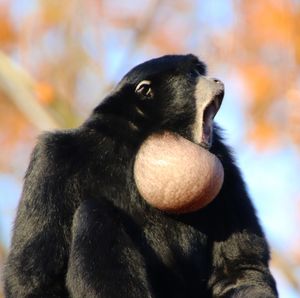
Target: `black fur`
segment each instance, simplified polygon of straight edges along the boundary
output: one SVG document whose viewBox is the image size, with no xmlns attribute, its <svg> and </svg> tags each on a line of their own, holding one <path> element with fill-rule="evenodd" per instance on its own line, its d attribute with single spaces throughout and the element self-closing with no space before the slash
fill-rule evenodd
<svg viewBox="0 0 300 298">
<path fill-rule="evenodd" d="M 218 197 L 204 209 L 185 215 L 168 215 L 149 206 L 138 194 L 133 178 L 133 163 L 137 150 L 145 138 L 151 133 L 166 130 L 174 131 L 191 140 L 191 128 L 195 118 L 195 104 L 194 91 L 197 78 L 195 70 L 205 75 L 205 65 L 192 55 L 180 56 L 166 56 L 143 63 L 129 72 L 106 99 L 94 111 L 87 121 L 77 129 L 44 134 L 35 148 L 26 174 L 23 193 L 15 223 L 12 244 L 5 271 L 5 292 L 7 298 L 46 297 L 105 297 L 109 298 L 124 297 L 170 297 L 174 298 L 193 297 L 277 297 L 276 286 L 268 268 L 269 250 L 240 173 L 232 158 L 230 151 L 223 143 L 218 128 L 214 127 L 214 138 L 211 150 L 222 161 L 225 172 L 224 184 Z M 152 84 L 153 99 L 135 93 L 135 87 L 141 80 L 150 80 Z"/>
</svg>

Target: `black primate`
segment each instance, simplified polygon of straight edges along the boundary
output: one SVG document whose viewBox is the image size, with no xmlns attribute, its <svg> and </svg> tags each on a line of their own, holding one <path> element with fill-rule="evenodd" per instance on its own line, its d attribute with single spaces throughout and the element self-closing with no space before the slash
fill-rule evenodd
<svg viewBox="0 0 300 298">
<path fill-rule="evenodd" d="M 173 298 L 208 297 L 277 297 L 276 285 L 268 267 L 269 249 L 249 198 L 242 178 L 229 150 L 223 142 L 218 128 L 214 126 L 212 143 L 210 151 L 218 156 L 223 165 L 225 175 L 223 187 L 215 200 L 205 208 L 193 213 L 182 215 L 170 215 L 149 206 L 138 193 L 133 178 L 133 162 L 139 146 L 151 133 L 167 130 L 175 132 L 193 141 L 193 126 L 196 116 L 195 87 L 199 78 L 205 75 L 205 65 L 192 55 L 163 56 L 144 63 L 131 70 L 79 128 L 43 134 L 33 152 L 30 164 L 26 174 L 22 198 L 19 205 L 10 252 L 5 269 L 5 293 L 7 298 L 64 297 L 138 298 L 147 297 Z"/>
</svg>

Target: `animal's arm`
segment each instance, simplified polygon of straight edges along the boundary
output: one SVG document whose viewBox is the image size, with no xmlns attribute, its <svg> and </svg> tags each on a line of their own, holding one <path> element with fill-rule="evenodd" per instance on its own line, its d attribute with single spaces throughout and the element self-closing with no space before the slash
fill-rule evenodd
<svg viewBox="0 0 300 298">
<path fill-rule="evenodd" d="M 147 280 L 146 266 L 143 259 L 143 254 L 135 245 L 128 233 L 131 223 L 128 217 L 110 203 L 104 199 L 99 198 L 98 202 L 94 200 L 84 201 L 77 210 L 74 217 L 72 232 L 72 240 L 67 278 L 67 285 L 72 297 L 76 298 L 87 297 L 91 298 L 95 297 L 114 298 L 144 298 L 153 297 L 151 288 Z"/>
<path fill-rule="evenodd" d="M 64 281 L 67 268 L 68 249 L 71 224 L 71 215 L 72 209 L 71 202 L 68 202 L 65 193 L 65 165 L 58 164 L 54 153 L 54 148 L 48 145 L 45 137 L 38 144 L 33 152 L 30 164 L 26 174 L 22 196 L 18 209 L 10 252 L 5 269 L 5 293 L 7 298 L 45 297 L 68 297 Z"/>
<path fill-rule="evenodd" d="M 222 162 L 224 166 L 225 174 L 224 184 L 219 197 L 212 204 L 211 209 L 214 214 L 214 218 L 218 220 L 214 223 L 210 223 L 213 227 L 212 254 L 212 259 L 211 276 L 209 284 L 213 297 L 240 297 L 263 298 L 273 298 L 278 297 L 275 282 L 269 270 L 269 248 L 262 230 L 256 217 L 255 211 L 249 198 L 243 180 L 239 171 L 232 161 L 230 156 L 224 157 Z"/>
<path fill-rule="evenodd" d="M 263 238 L 246 230 L 242 232 L 234 234 L 226 240 L 214 243 L 213 252 L 212 275 L 209 283 L 211 288 L 213 297 L 242 297 L 265 298 L 273 298 L 277 297 L 275 282 L 268 268 L 268 263 L 269 259 L 267 246 Z"/>
</svg>

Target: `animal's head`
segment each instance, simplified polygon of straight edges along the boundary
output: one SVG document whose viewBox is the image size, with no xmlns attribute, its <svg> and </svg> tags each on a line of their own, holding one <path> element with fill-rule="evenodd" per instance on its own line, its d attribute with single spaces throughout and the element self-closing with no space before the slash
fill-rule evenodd
<svg viewBox="0 0 300 298">
<path fill-rule="evenodd" d="M 168 55 L 145 62 L 135 67 L 128 72 L 112 92 L 97 109 L 98 110 L 124 120 L 124 129 L 127 122 L 128 127 L 134 131 L 140 132 L 148 134 L 165 130 L 175 132 L 190 140 L 207 148 L 211 146 L 213 129 L 213 119 L 219 108 L 224 94 L 224 86 L 222 82 L 217 79 L 206 77 L 206 66 L 193 55 Z"/>
<path fill-rule="evenodd" d="M 132 135 L 137 142 L 139 148 L 134 165 L 134 177 L 139 193 L 152 206 L 168 212 L 182 213 L 195 211 L 205 206 L 215 198 L 223 184 L 223 167 L 217 157 L 208 151 L 212 144 L 213 130 L 213 119 L 219 108 L 224 94 L 224 84 L 220 81 L 206 76 L 206 66 L 193 55 L 175 55 L 171 56 L 165 56 L 142 63 L 128 72 L 114 90 L 96 110 L 100 115 L 104 115 L 102 124 L 106 122 L 109 127 L 105 127 L 105 132 L 113 130 L 115 137 L 128 141 Z"/>
</svg>

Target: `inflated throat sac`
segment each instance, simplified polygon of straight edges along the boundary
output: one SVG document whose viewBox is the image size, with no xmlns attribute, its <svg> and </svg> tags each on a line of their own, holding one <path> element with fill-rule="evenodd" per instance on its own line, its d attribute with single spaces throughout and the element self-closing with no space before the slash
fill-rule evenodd
<svg viewBox="0 0 300 298">
<path fill-rule="evenodd" d="M 134 176 L 136 185 L 141 196 L 152 206 L 163 211 L 174 213 L 186 213 L 196 211 L 208 205 L 217 195 L 222 187 L 224 176 L 224 169 L 219 159 L 212 153 L 198 145 L 174 133 L 168 132 L 151 135 L 141 146 L 136 157 L 134 167 Z"/>
</svg>

